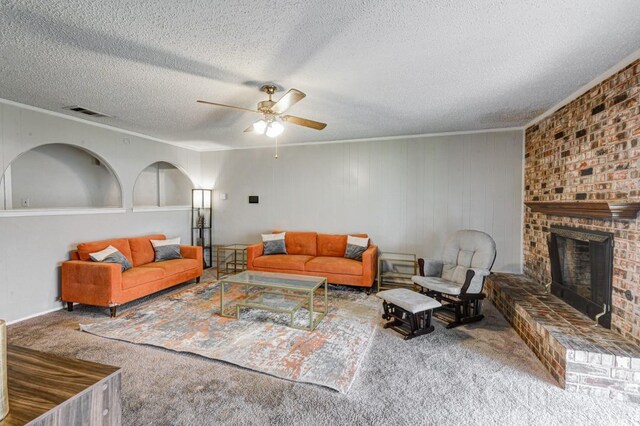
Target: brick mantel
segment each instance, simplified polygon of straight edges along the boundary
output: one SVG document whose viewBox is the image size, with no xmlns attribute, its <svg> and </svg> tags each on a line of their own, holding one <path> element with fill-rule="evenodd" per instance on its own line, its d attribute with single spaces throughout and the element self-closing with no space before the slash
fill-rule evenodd
<svg viewBox="0 0 640 426">
<path fill-rule="evenodd" d="M 551 202 L 529 201 L 524 204 L 530 208 L 532 212 L 540 212 L 547 215 L 599 219 L 636 219 L 640 210 L 640 202 L 570 202 Z"/>
</svg>

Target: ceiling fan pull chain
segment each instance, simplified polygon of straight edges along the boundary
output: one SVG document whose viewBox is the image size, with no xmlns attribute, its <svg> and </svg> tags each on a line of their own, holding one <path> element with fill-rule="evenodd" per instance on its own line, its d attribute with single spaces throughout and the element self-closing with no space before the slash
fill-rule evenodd
<svg viewBox="0 0 640 426">
<path fill-rule="evenodd" d="M 275 147 L 276 145 L 275 155 L 274 157 L 277 161 L 278 157 L 278 139 L 276 136 L 275 141 Z"/>
</svg>

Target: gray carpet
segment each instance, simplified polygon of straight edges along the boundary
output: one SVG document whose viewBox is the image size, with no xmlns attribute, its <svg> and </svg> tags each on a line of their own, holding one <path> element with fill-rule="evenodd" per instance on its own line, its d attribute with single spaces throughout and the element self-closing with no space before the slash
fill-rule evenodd
<svg viewBox="0 0 640 426">
<path fill-rule="evenodd" d="M 10 343 L 63 355 L 120 366 L 123 370 L 123 420 L 126 425 L 169 425 L 249 424 L 302 425 L 456 424 L 468 425 L 519 424 L 536 425 L 613 425 L 640 424 L 640 405 L 602 399 L 562 391 L 534 355 L 490 303 L 485 303 L 487 318 L 484 322 L 448 331 L 437 320 L 435 333 L 406 342 L 391 330 L 379 329 L 349 393 L 345 395 L 314 385 L 294 383 L 194 355 L 180 354 L 157 348 L 104 339 L 78 330 L 78 322 L 105 321 L 106 310 L 80 306 L 73 312 L 60 311 L 9 326 L 8 334 Z M 128 305 L 126 309 L 135 309 L 140 302 Z"/>
</svg>

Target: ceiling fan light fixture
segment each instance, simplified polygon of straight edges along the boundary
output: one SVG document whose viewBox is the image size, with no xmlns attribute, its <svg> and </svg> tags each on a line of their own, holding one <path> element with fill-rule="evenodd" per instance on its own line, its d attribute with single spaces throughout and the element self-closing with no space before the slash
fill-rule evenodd
<svg viewBox="0 0 640 426">
<path fill-rule="evenodd" d="M 267 129 L 268 124 L 264 119 L 260 119 L 253 124 L 253 129 L 255 133 L 260 134 L 264 134 L 266 129 Z"/>
<path fill-rule="evenodd" d="M 266 136 L 273 138 L 277 137 L 278 136 L 283 133 L 284 129 L 284 128 L 283 124 L 278 121 L 274 120 L 267 125 L 266 132 Z"/>
<path fill-rule="evenodd" d="M 256 109 L 252 109 L 202 100 L 197 100 L 198 103 L 227 108 L 259 114 L 263 117 L 249 126 L 243 131 L 246 133 L 253 133 L 263 135 L 272 138 L 276 138 L 284 132 L 285 128 L 283 121 L 293 125 L 300 126 L 317 130 L 323 130 L 328 124 L 320 122 L 290 115 L 283 115 L 287 110 L 304 98 L 306 94 L 298 90 L 293 88 L 288 91 L 277 101 L 273 100 L 272 96 L 278 89 L 272 84 L 266 84 L 259 89 L 268 95 L 268 100 L 258 102 Z"/>
</svg>

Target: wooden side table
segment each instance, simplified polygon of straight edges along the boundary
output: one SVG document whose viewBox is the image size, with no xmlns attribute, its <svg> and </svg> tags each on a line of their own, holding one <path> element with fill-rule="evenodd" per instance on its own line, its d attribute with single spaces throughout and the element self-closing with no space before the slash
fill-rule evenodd
<svg viewBox="0 0 640 426">
<path fill-rule="evenodd" d="M 121 370 L 116 367 L 54 355 L 12 345 L 7 347 L 9 415 L 0 421 L 0 426 L 34 425 L 51 426 L 84 425 L 102 425 L 117 426 L 121 425 Z"/>
<path fill-rule="evenodd" d="M 231 244 L 227 245 L 216 245 L 216 265 L 217 269 L 216 273 L 217 280 L 222 276 L 239 273 L 247 269 L 247 249 L 248 245 L 244 244 Z"/>
<path fill-rule="evenodd" d="M 415 285 L 411 280 L 411 277 L 418 274 L 418 262 L 415 254 L 406 253 L 384 252 L 379 255 L 378 262 L 377 291 L 381 291 L 396 288 L 405 288 L 414 289 Z"/>
</svg>

